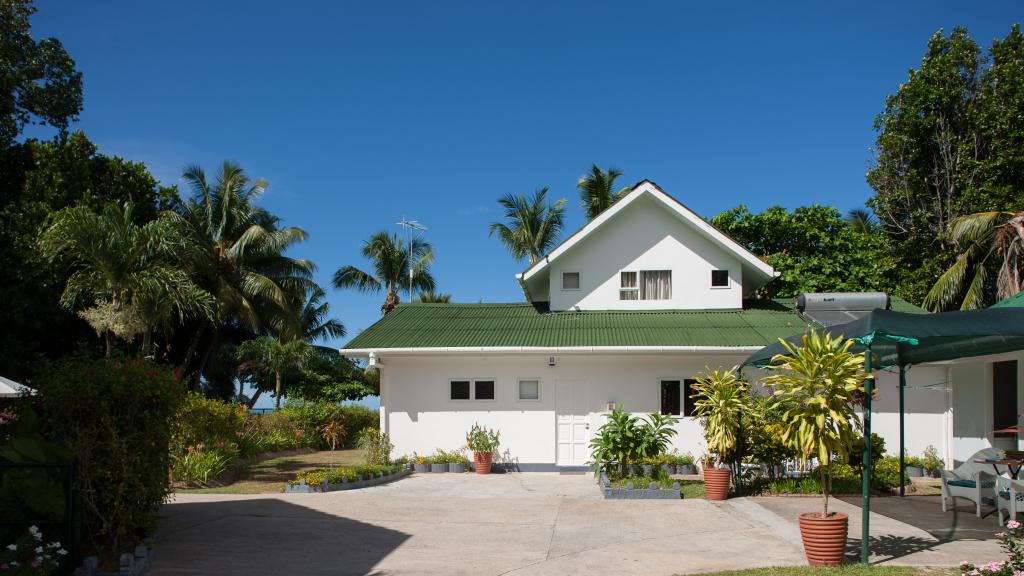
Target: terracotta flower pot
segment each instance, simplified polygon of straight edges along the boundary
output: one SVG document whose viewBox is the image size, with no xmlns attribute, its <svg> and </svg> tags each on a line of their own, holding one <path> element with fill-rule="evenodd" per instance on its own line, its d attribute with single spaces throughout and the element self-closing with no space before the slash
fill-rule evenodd
<svg viewBox="0 0 1024 576">
<path fill-rule="evenodd" d="M 799 525 L 807 559 L 811 566 L 838 566 L 842 564 L 844 556 L 848 531 L 848 515 L 841 513 L 833 513 L 828 517 L 822 518 L 820 512 L 802 513 L 799 518 Z"/>
<path fill-rule="evenodd" d="M 706 493 L 707 500 L 726 500 L 728 496 L 731 471 L 727 468 L 719 468 L 707 467 L 703 470 Z"/>
<path fill-rule="evenodd" d="M 489 474 L 491 471 L 493 454 L 489 452 L 486 453 L 474 452 L 474 463 L 476 474 Z"/>
</svg>

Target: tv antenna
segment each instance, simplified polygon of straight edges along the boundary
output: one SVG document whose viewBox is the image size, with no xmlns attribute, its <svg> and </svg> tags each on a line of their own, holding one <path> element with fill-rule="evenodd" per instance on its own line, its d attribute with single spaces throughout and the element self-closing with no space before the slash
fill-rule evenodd
<svg viewBox="0 0 1024 576">
<path fill-rule="evenodd" d="M 413 281 L 414 267 L 412 249 L 412 244 L 415 234 L 427 231 L 427 228 L 415 220 L 408 220 L 404 216 L 397 224 L 407 231 L 408 247 L 407 253 L 409 273 L 408 284 L 408 303 L 412 302 Z"/>
</svg>

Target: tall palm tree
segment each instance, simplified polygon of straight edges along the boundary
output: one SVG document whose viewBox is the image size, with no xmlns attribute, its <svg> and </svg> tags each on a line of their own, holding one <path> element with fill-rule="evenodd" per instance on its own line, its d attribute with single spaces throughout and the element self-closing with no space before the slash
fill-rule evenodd
<svg viewBox="0 0 1024 576">
<path fill-rule="evenodd" d="M 492 223 L 489 228 L 489 236 L 496 233 L 509 252 L 518 260 L 528 258 L 531 265 L 535 264 L 542 256 L 555 246 L 562 231 L 566 199 L 560 199 L 550 204 L 545 200 L 549 189 L 545 186 L 535 191 L 531 198 L 521 195 L 507 194 L 497 201 L 505 210 L 506 222 Z"/>
<path fill-rule="evenodd" d="M 615 180 L 622 176 L 622 172 L 613 168 L 603 171 L 594 164 L 591 168 L 589 173 L 581 177 L 577 182 L 577 187 L 580 192 L 581 204 L 589 221 L 608 208 L 616 201 L 631 190 L 628 186 L 615 191 Z"/>
<path fill-rule="evenodd" d="M 313 352 L 311 346 L 303 340 L 296 340 L 285 342 L 264 336 L 241 343 L 237 350 L 238 359 L 243 362 L 243 370 L 251 371 L 255 370 L 273 373 L 275 384 L 275 408 L 280 408 L 280 404 L 284 371 L 293 367 L 301 367 L 310 360 Z"/>
<path fill-rule="evenodd" d="M 61 305 L 70 310 L 80 309 L 79 314 L 105 339 L 106 355 L 110 356 L 114 336 L 130 340 L 140 333 L 144 334 L 142 353 L 147 355 L 153 329 L 167 328 L 175 318 L 179 322 L 195 317 L 213 319 L 216 307 L 212 295 L 195 284 L 184 267 L 183 259 L 195 249 L 173 219 L 165 215 L 139 226 L 133 220 L 134 205 L 129 202 L 122 205 L 110 202 L 97 214 L 83 206 L 67 208 L 57 213 L 52 224 L 42 235 L 39 246 L 49 259 L 62 262 L 73 270 L 61 298 Z"/>
<path fill-rule="evenodd" d="M 381 307 L 381 313 L 386 314 L 395 308 L 400 302 L 399 291 L 411 287 L 415 291 L 432 291 L 435 287 L 435 282 L 429 270 L 433 257 L 432 249 L 429 243 L 421 239 L 414 239 L 409 246 L 396 234 L 392 235 L 382 231 L 373 235 L 363 244 L 362 253 L 364 257 L 371 261 L 374 271 L 373 275 L 350 265 L 341 266 L 333 275 L 333 284 L 337 289 L 354 288 L 361 292 L 375 294 L 386 290 L 387 296 Z"/>
<path fill-rule="evenodd" d="M 443 293 L 439 293 L 432 290 L 428 291 L 424 291 L 418 294 L 417 302 L 422 303 L 442 303 L 446 304 L 451 302 L 452 297 L 451 294 Z"/>
<path fill-rule="evenodd" d="M 844 220 L 849 228 L 856 232 L 865 233 L 875 233 L 878 229 L 878 219 L 869 211 L 862 208 L 856 208 L 850 210 L 847 214 Z"/>
<path fill-rule="evenodd" d="M 1003 299 L 1019 293 L 1024 287 L 1022 280 L 1024 273 L 1024 212 L 993 211 L 966 215 L 951 220 L 948 236 L 961 252 L 951 267 L 941 275 L 926 296 L 924 302 L 925 306 L 934 311 L 948 309 L 959 302 L 960 309 L 982 308 L 986 302 L 986 289 L 990 286 L 989 277 L 993 266 L 999 266 L 995 283 L 996 299 Z"/>
<path fill-rule="evenodd" d="M 311 261 L 284 256 L 284 252 L 290 247 L 305 240 L 306 232 L 296 227 L 278 228 L 278 219 L 254 203 L 268 187 L 263 179 L 252 181 L 238 164 L 224 162 L 213 181 L 208 180 L 202 168 L 196 165 L 186 168 L 183 178 L 191 188 L 192 196 L 173 208 L 192 241 L 199 248 L 191 262 L 196 281 L 215 296 L 222 321 L 236 323 L 242 328 L 255 332 L 265 329 L 274 322 L 290 324 L 292 329 L 297 329 L 297 320 L 288 295 L 303 293 L 314 285 L 311 279 L 315 266 Z M 198 377 L 217 343 L 217 331 L 193 374 Z M 184 363 L 189 364 L 204 330 L 205 324 L 195 333 Z"/>
</svg>

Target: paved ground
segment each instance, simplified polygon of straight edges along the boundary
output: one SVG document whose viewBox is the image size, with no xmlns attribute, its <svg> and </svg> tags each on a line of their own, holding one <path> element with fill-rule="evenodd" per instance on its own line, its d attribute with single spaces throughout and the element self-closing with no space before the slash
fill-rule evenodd
<svg viewBox="0 0 1024 576">
<path fill-rule="evenodd" d="M 305 575 L 380 574 L 633 574 L 658 575 L 804 563 L 803 553 L 795 523 L 796 512 L 815 508 L 818 501 L 798 498 L 739 498 L 720 505 L 702 500 L 658 501 L 604 501 L 590 476 L 525 473 L 483 476 L 464 474 L 415 475 L 385 486 L 329 494 L 180 495 L 163 509 L 156 544 L 153 574 L 300 574 Z M 903 544 L 921 541 L 912 553 L 899 556 L 900 563 L 955 564 L 961 559 L 990 560 L 999 554 L 994 542 L 969 542 L 974 546 L 951 551 L 925 531 L 879 516 L 873 532 L 882 535 L 878 547 L 894 538 Z M 851 512 L 851 536 L 859 534 L 859 508 L 837 501 Z"/>
</svg>

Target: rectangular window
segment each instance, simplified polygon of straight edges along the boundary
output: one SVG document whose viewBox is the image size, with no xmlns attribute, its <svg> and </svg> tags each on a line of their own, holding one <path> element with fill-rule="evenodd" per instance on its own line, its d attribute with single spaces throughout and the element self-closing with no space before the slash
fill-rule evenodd
<svg viewBox="0 0 1024 576">
<path fill-rule="evenodd" d="M 474 382 L 475 394 L 474 399 L 479 400 L 493 400 L 495 397 L 495 383 L 491 380 Z"/>
<path fill-rule="evenodd" d="M 692 387 L 696 383 L 696 379 L 685 379 L 683 382 L 683 395 L 684 399 L 683 416 L 690 417 L 694 416 L 694 404 L 697 397 Z"/>
<path fill-rule="evenodd" d="M 539 400 L 539 381 L 534 379 L 526 379 L 518 381 L 518 400 Z"/>
<path fill-rule="evenodd" d="M 728 270 L 711 270 L 711 287 L 729 287 L 729 274 Z"/>
<path fill-rule="evenodd" d="M 562 275 L 562 290 L 578 290 L 580 287 L 580 272 L 564 272 Z"/>
<path fill-rule="evenodd" d="M 680 415 L 681 383 L 679 380 L 661 380 L 661 415 Z"/>
<path fill-rule="evenodd" d="M 637 272 L 633 271 L 624 271 L 620 273 L 620 300 L 637 300 L 639 296 L 639 292 L 637 280 Z"/>
<path fill-rule="evenodd" d="M 992 367 L 993 429 L 995 431 L 1017 427 L 1017 417 L 1017 361 L 1012 361 L 993 362 Z M 1006 433 L 1001 433 L 997 435 L 1015 436 L 1016 434 Z"/>
<path fill-rule="evenodd" d="M 450 400 L 470 400 L 470 382 L 463 380 L 454 380 L 450 382 Z"/>
<path fill-rule="evenodd" d="M 672 285 L 671 270 L 659 270 L 657 271 L 641 271 L 639 274 L 639 300 L 669 300 L 672 296 Z"/>
</svg>

